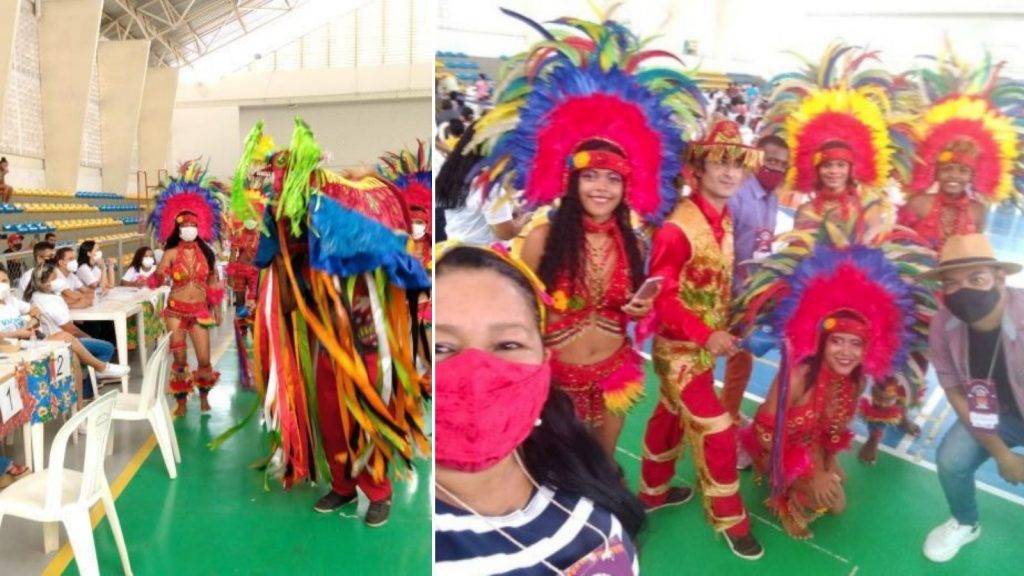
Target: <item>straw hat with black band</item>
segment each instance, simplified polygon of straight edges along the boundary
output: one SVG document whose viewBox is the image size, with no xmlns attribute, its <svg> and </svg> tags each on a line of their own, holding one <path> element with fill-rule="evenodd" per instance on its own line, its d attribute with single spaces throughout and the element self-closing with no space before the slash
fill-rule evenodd
<svg viewBox="0 0 1024 576">
<path fill-rule="evenodd" d="M 1016 263 L 1000 261 L 996 259 L 994 250 L 984 234 L 977 233 L 949 237 L 940 254 L 939 265 L 928 272 L 921 275 L 921 279 L 936 278 L 941 278 L 941 275 L 947 272 L 978 266 L 988 266 L 1002 269 L 1007 274 L 1014 274 L 1021 271 L 1024 266 Z"/>
</svg>

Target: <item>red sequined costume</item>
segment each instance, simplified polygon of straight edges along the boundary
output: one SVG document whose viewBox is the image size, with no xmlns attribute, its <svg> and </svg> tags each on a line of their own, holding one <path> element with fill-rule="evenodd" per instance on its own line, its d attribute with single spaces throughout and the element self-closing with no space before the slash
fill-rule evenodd
<svg viewBox="0 0 1024 576">
<path fill-rule="evenodd" d="M 977 227 L 971 210 L 972 200 L 965 194 L 952 198 L 941 192 L 933 197 L 930 209 L 924 216 L 919 216 L 912 211 L 909 203 L 901 207 L 898 213 L 898 224 L 911 228 L 928 241 L 937 252 L 941 251 L 942 246 L 950 236 L 978 233 Z"/>
<path fill-rule="evenodd" d="M 598 278 L 591 274 L 585 274 L 584 286 L 576 288 L 567 274 L 560 275 L 552 290 L 552 317 L 545 334 L 545 343 L 552 351 L 552 381 L 572 398 L 578 416 L 584 422 L 596 426 L 601 424 L 605 410 L 621 414 L 626 413 L 643 393 L 643 359 L 634 349 L 626 330 L 630 318 L 622 309 L 630 300 L 631 282 L 624 240 L 616 221 L 611 219 L 599 224 L 585 217 L 583 223 L 586 234 L 608 237 L 608 247 L 603 254 L 588 254 L 587 267 L 602 270 L 610 269 L 610 278 Z M 559 350 L 574 341 L 590 327 L 624 339 L 619 349 L 605 359 L 586 365 L 566 363 L 561 360 Z M 591 262 L 595 256 L 602 262 Z"/>
<path fill-rule="evenodd" d="M 808 524 L 828 510 L 817 501 L 810 490 L 809 481 L 822 471 L 832 472 L 842 478 L 842 472 L 835 460 L 838 453 L 849 449 L 853 436 L 849 427 L 856 413 L 856 400 L 863 386 L 863 381 L 836 374 L 822 361 L 820 371 L 810 391 L 806 392 L 808 382 L 799 388 L 805 391 L 801 403 L 789 406 L 786 411 L 782 458 L 784 489 L 780 495 L 769 499 L 766 504 L 783 522 L 783 526 L 803 536 Z M 745 448 L 752 458 L 758 480 L 771 472 L 771 454 L 777 415 L 762 404 L 751 425 L 741 431 L 741 438 Z M 807 376 L 807 369 L 801 371 L 803 377 Z"/>
<path fill-rule="evenodd" d="M 713 376 L 714 358 L 705 348 L 707 340 L 714 331 L 727 329 L 733 259 L 732 223 L 726 207 L 720 213 L 698 193 L 682 200 L 664 226 L 654 234 L 650 273 L 665 279 L 655 303 L 658 327 L 652 350 L 655 370 L 660 380 L 660 399 L 648 422 L 645 433 L 640 498 L 650 506 L 660 505 L 665 499 L 678 460 L 683 454 L 686 439 L 692 447 L 694 463 L 704 497 L 706 514 L 715 531 L 727 531 L 731 536 L 742 537 L 750 531 L 749 520 L 739 494 L 739 478 L 736 470 L 737 446 L 736 428 L 715 393 Z"/>
<path fill-rule="evenodd" d="M 252 264 L 258 248 L 260 233 L 256 228 L 250 229 L 236 223 L 232 233 L 231 252 L 231 258 L 225 270 L 230 287 L 235 294 L 236 306 L 255 300 L 258 281 L 258 269 Z"/>
<path fill-rule="evenodd" d="M 174 318 L 180 320 L 179 328 L 171 333 L 170 351 L 174 357 L 169 385 L 172 392 L 178 396 L 191 392 L 194 384 L 204 396 L 217 382 L 219 375 L 209 364 L 199 366 L 193 376 L 188 369 L 186 350 L 186 334 L 195 326 L 210 329 L 216 326 L 217 322 L 213 312 L 220 304 L 225 292 L 217 283 L 216 274 L 212 274 L 203 252 L 195 242 L 182 242 L 177 245 L 173 260 L 169 265 L 162 263 L 149 280 L 149 286 L 153 288 L 163 285 L 168 277 L 171 281 L 171 293 L 162 315 L 166 318 Z M 203 301 L 186 302 L 175 297 L 175 293 L 187 287 L 196 287 L 205 291 L 207 298 Z"/>
</svg>

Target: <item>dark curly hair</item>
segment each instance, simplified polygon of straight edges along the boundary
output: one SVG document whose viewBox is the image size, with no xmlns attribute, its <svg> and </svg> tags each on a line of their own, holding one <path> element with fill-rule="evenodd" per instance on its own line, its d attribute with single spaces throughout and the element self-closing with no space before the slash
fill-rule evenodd
<svg viewBox="0 0 1024 576">
<path fill-rule="evenodd" d="M 585 235 L 583 224 L 584 211 L 579 195 L 579 170 L 570 175 L 567 193 L 551 218 L 550 229 L 538 269 L 538 275 L 547 287 L 552 287 L 563 271 L 568 271 L 571 287 L 582 286 L 586 262 Z M 635 292 L 644 278 L 644 264 L 639 241 L 631 226 L 629 208 L 625 200 L 625 189 L 623 199 L 615 209 L 613 216 L 621 234 L 628 262 L 631 287 Z M 594 140 L 583 143 L 577 150 L 606 150 L 622 154 L 621 150 L 608 142 Z"/>
</svg>

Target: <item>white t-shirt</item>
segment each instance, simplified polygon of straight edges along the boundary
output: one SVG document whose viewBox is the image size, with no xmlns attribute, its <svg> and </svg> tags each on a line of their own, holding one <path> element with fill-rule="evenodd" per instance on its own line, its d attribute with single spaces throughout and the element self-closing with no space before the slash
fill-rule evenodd
<svg viewBox="0 0 1024 576">
<path fill-rule="evenodd" d="M 156 268 L 155 266 L 148 271 L 144 269 L 137 270 L 133 267 L 129 267 L 124 274 L 122 278 L 122 282 L 135 282 L 147 279 L 155 272 Z"/>
<path fill-rule="evenodd" d="M 67 289 L 74 291 L 84 287 L 86 285 L 79 278 L 76 274 L 71 274 L 66 276 L 58 269 L 55 271 L 58 277 L 64 278 L 67 282 Z"/>
<path fill-rule="evenodd" d="M 51 336 L 61 331 L 61 326 L 71 322 L 71 315 L 69 307 L 65 301 L 61 296 L 47 293 L 37 292 L 32 295 L 32 304 L 36 305 L 42 312 L 40 328 L 46 336 Z"/>
<path fill-rule="evenodd" d="M 25 328 L 24 319 L 24 315 L 28 313 L 30 309 L 30 305 L 19 299 L 9 295 L 5 302 L 0 302 L 0 333 L 9 332 Z"/>
<path fill-rule="evenodd" d="M 494 233 L 490 226 L 513 220 L 513 209 L 512 202 L 493 193 L 487 201 L 483 201 L 481 191 L 475 188 L 467 196 L 465 207 L 458 209 L 445 211 L 446 227 L 445 229 L 448 239 L 479 246 L 488 246 L 500 240 Z"/>
<path fill-rule="evenodd" d="M 23 295 L 31 280 L 32 275 L 34 272 L 34 266 L 33 268 L 26 270 L 18 281 L 18 289 Z"/>
<path fill-rule="evenodd" d="M 78 267 L 76 274 L 79 280 L 86 286 L 98 286 L 102 280 L 102 270 L 98 267 L 94 267 L 88 264 L 83 264 Z"/>
</svg>

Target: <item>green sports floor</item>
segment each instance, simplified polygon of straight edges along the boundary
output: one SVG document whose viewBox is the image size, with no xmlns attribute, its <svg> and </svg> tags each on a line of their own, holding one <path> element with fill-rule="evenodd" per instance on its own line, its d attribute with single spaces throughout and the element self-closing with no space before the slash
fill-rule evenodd
<svg viewBox="0 0 1024 576">
<path fill-rule="evenodd" d="M 419 462 L 413 479 L 397 483 L 391 520 L 382 528 L 368 529 L 359 520 L 356 505 L 349 505 L 339 514 L 320 515 L 311 511 L 312 503 L 322 494 L 319 487 L 303 486 L 286 493 L 274 483 L 265 491 L 262 476 L 249 465 L 264 455 L 262 439 L 255 421 L 213 453 L 205 444 L 243 416 L 254 400 L 253 392 L 233 392 L 229 408 L 201 418 L 195 411 L 175 422 L 184 460 L 177 480 L 168 480 L 158 449 L 151 452 L 116 501 L 136 575 L 165 574 L 367 574 L 410 575 L 429 574 L 430 544 L 429 462 Z M 995 568 L 1024 564 L 1024 507 L 979 491 L 984 535 L 948 564 L 936 565 L 924 559 L 920 548 L 927 531 L 949 517 L 934 471 L 882 452 L 875 468 L 860 465 L 851 451 L 842 461 L 848 473 L 848 511 L 839 517 L 825 517 L 812 525 L 816 537 L 803 542 L 788 538 L 761 503 L 768 487 L 755 485 L 749 472 L 741 473 L 741 488 L 757 533 L 767 552 L 756 564 L 736 558 L 706 525 L 699 500 L 653 513 L 640 540 L 642 572 L 649 575 L 687 574 L 848 575 L 944 575 L 984 574 Z M 638 477 L 643 427 L 656 399 L 652 392 L 628 418 L 618 457 L 634 487 Z M 97 549 L 103 571 L 115 573 L 120 564 L 105 519 L 96 528 Z M 235 385 L 233 348 L 219 362 L 224 387 Z M 689 460 L 679 463 L 677 479 L 690 484 L 695 476 Z M 649 391 L 657 391 L 652 374 L 648 376 Z M 64 573 L 78 574 L 73 561 Z"/>
<path fill-rule="evenodd" d="M 881 451 L 876 467 L 861 465 L 854 455 L 860 443 L 855 441 L 854 448 L 840 459 L 848 475 L 847 510 L 842 515 L 823 517 L 811 525 L 814 538 L 800 542 L 789 537 L 762 503 L 768 493 L 768 485 L 756 486 L 751 472 L 741 472 L 741 490 L 756 535 L 765 548 L 765 556 L 754 563 L 732 556 L 723 538 L 713 533 L 705 521 L 699 495 L 685 505 L 653 512 L 639 541 L 642 574 L 648 575 L 715 575 L 744 574 L 800 576 L 861 575 L 897 576 L 1013 573 L 1024 561 L 1024 507 L 980 490 L 978 494 L 983 530 L 982 538 L 964 548 L 954 560 L 942 565 L 930 562 L 922 555 L 922 543 L 930 530 L 950 517 L 935 472 Z M 620 444 L 618 462 L 623 466 L 632 487 L 637 488 L 644 426 L 658 398 L 654 375 L 648 373 L 647 396 L 628 418 Z M 678 464 L 676 480 L 692 486 L 696 475 L 688 458 Z M 743 409 L 749 413 L 756 407 L 749 400 Z"/>
<path fill-rule="evenodd" d="M 216 575 L 355 574 L 430 575 L 431 549 L 430 461 L 418 460 L 413 477 L 395 482 L 392 513 L 386 526 L 368 529 L 360 519 L 367 505 L 364 498 L 341 509 L 341 514 L 317 514 L 311 508 L 326 488 L 303 484 L 286 493 L 274 479 L 265 490 L 263 474 L 251 468 L 252 463 L 266 456 L 264 438 L 255 418 L 214 452 L 206 443 L 243 418 L 257 398 L 255 392 L 237 391 L 237 362 L 233 345 L 216 364 L 223 377 L 217 387 L 232 387 L 229 406 L 215 406 L 211 415 L 201 417 L 194 402 L 188 415 L 175 421 L 182 457 L 177 479 L 169 480 L 158 449 L 151 452 L 115 502 L 135 575 Z M 101 574 L 120 574 L 120 565 L 109 526 L 105 519 L 94 529 Z M 79 574 L 73 561 L 63 573 Z"/>
</svg>

